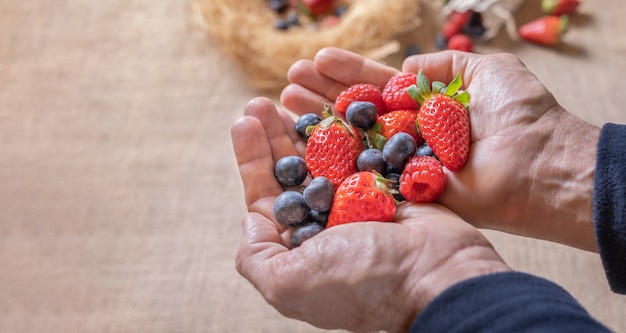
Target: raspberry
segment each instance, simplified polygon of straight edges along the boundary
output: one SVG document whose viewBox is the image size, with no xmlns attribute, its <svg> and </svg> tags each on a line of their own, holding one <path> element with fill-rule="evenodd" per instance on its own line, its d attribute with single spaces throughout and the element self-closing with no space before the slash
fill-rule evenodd
<svg viewBox="0 0 626 333">
<path fill-rule="evenodd" d="M 400 192 L 405 199 L 411 202 L 419 203 L 434 202 L 443 191 L 445 186 L 445 176 L 442 165 L 436 158 L 428 156 L 416 156 L 411 158 L 404 168 L 400 177 L 400 183 L 399 188 Z"/>
<path fill-rule="evenodd" d="M 387 112 L 380 88 L 372 84 L 360 83 L 351 86 L 341 92 L 337 98 L 336 97 L 335 106 L 336 110 L 345 116 L 348 106 L 354 101 L 365 101 L 373 103 L 376 106 L 379 116 Z"/>
<path fill-rule="evenodd" d="M 407 92 L 409 86 L 416 84 L 417 75 L 413 73 L 402 73 L 394 76 L 388 81 L 382 91 L 382 97 L 388 111 L 401 110 L 415 110 L 419 108 L 419 103 L 412 98 Z"/>
<path fill-rule="evenodd" d="M 473 50 L 473 42 L 470 37 L 467 36 L 462 34 L 459 34 L 452 36 L 449 40 L 447 48 L 451 50 L 456 50 L 468 52 L 472 52 Z"/>
</svg>

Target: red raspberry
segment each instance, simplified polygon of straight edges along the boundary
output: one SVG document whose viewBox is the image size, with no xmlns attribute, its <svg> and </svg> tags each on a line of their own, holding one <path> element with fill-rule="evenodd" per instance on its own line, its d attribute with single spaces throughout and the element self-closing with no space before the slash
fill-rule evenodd
<svg viewBox="0 0 626 333">
<path fill-rule="evenodd" d="M 470 37 L 467 36 L 462 34 L 458 34 L 453 36 L 449 39 L 449 40 L 447 48 L 451 50 L 456 50 L 468 52 L 472 52 L 473 48 L 473 43 Z"/>
<path fill-rule="evenodd" d="M 388 111 L 401 110 L 416 110 L 420 107 L 419 103 L 412 98 L 408 93 L 407 90 L 409 86 L 416 84 L 417 75 L 413 73 L 402 73 L 394 76 L 388 81 L 382 91 L 382 97 Z"/>
<path fill-rule="evenodd" d="M 446 180 L 442 165 L 436 158 L 429 156 L 416 156 L 411 158 L 404 168 L 399 180 L 399 190 L 403 197 L 408 201 L 415 203 L 419 203 L 434 202 L 444 190 Z"/>
<path fill-rule="evenodd" d="M 351 86 L 341 92 L 335 102 L 335 109 L 345 117 L 345 114 L 348 107 L 353 101 L 367 101 L 372 103 L 376 106 L 379 116 L 387 112 L 380 88 L 372 84 L 360 83 Z"/>
</svg>

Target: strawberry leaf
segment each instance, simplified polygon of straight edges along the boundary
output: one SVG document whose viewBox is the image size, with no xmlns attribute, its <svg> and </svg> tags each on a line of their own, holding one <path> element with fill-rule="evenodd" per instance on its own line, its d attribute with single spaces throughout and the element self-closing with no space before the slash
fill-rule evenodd
<svg viewBox="0 0 626 333">
<path fill-rule="evenodd" d="M 445 95 L 450 96 L 452 96 L 458 92 L 462 85 L 462 81 L 460 73 L 460 71 L 453 80 L 449 84 L 445 91 Z"/>
<path fill-rule="evenodd" d="M 413 84 L 407 88 L 407 92 L 410 96 L 414 100 L 419 102 L 421 97 L 419 90 L 416 84 Z"/>
<path fill-rule="evenodd" d="M 386 143 L 387 140 L 383 135 L 379 134 L 375 134 L 373 138 L 373 148 L 375 148 L 382 151 L 383 148 Z"/>
<path fill-rule="evenodd" d="M 428 98 L 432 96 L 431 88 L 430 86 L 430 82 L 426 75 L 423 73 L 423 69 L 418 72 L 417 81 L 417 86 L 419 94 L 419 100 L 416 100 L 421 104 L 423 104 Z"/>
<path fill-rule="evenodd" d="M 464 91 L 454 96 L 453 98 L 463 104 L 466 109 L 469 108 L 470 96 L 468 92 L 466 91 Z"/>
<path fill-rule="evenodd" d="M 445 87 L 445 83 L 444 83 L 440 81 L 434 81 L 432 84 L 432 93 L 440 93 Z"/>
</svg>

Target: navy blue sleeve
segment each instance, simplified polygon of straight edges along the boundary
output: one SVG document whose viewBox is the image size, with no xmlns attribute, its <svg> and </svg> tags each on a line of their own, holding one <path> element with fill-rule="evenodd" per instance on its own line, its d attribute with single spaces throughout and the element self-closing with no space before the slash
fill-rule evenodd
<svg viewBox="0 0 626 333">
<path fill-rule="evenodd" d="M 576 300 L 562 288 L 550 281 L 524 273 L 509 272 L 488 275 L 464 281 L 446 290 L 431 302 L 414 321 L 410 329 L 410 333 L 425 332 L 446 332 L 450 333 L 473 332 L 611 332 L 592 318 Z"/>
<path fill-rule="evenodd" d="M 594 182 L 594 193 L 593 204 L 595 233 L 600 255 L 610 287 L 616 293 L 626 294 L 626 126 L 608 123 L 603 126 L 599 139 Z"/>
</svg>

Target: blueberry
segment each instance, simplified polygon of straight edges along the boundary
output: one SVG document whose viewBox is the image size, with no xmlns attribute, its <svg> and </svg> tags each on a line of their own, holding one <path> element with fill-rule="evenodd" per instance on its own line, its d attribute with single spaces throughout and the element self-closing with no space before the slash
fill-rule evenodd
<svg viewBox="0 0 626 333">
<path fill-rule="evenodd" d="M 313 113 L 308 113 L 301 116 L 297 121 L 295 127 L 296 127 L 296 131 L 300 137 L 307 141 L 309 134 L 306 129 L 310 126 L 315 126 L 321 122 L 321 118 L 317 114 Z"/>
<path fill-rule="evenodd" d="M 275 28 L 278 30 L 287 30 L 289 27 L 289 22 L 288 22 L 285 20 L 280 19 L 275 22 Z"/>
<path fill-rule="evenodd" d="M 308 206 L 304 197 L 301 193 L 294 191 L 285 191 L 276 198 L 273 207 L 274 215 L 278 223 L 284 226 L 293 226 L 301 224 L 305 222 L 309 214 L 310 209 Z"/>
<path fill-rule="evenodd" d="M 285 156 L 277 161 L 275 165 L 274 172 L 275 177 L 280 184 L 284 187 L 296 186 L 302 184 L 308 175 L 308 171 L 306 161 L 302 158 L 298 156 Z"/>
<path fill-rule="evenodd" d="M 482 16 L 480 12 L 473 12 L 470 17 L 468 21 L 468 22 L 464 28 L 465 33 L 471 36 L 478 37 L 482 36 L 486 31 L 486 29 L 483 24 L 482 20 Z"/>
<path fill-rule="evenodd" d="M 387 170 L 387 164 L 384 159 L 382 151 L 374 148 L 369 148 L 361 152 L 357 159 L 357 167 L 358 171 L 375 171 L 381 174 L 385 174 Z"/>
<path fill-rule="evenodd" d="M 402 170 L 409 158 L 415 154 L 417 146 L 415 139 L 409 134 L 402 131 L 391 136 L 383 148 L 383 157 L 385 161 L 392 170 Z"/>
<path fill-rule="evenodd" d="M 316 223 L 322 226 L 322 227 L 326 227 L 328 220 L 329 212 L 320 212 L 315 210 L 311 210 L 309 213 L 308 221 Z"/>
<path fill-rule="evenodd" d="M 373 127 L 377 120 L 378 116 L 378 112 L 377 108 L 373 103 L 365 101 L 355 101 L 350 103 L 346 110 L 346 118 L 350 124 L 356 127 L 364 129 L 369 129 Z"/>
<path fill-rule="evenodd" d="M 326 212 L 330 210 L 332 204 L 335 191 L 333 183 L 327 178 L 322 176 L 320 176 L 313 179 L 308 186 L 304 189 L 303 194 L 306 201 L 310 208 L 313 210 L 321 212 Z"/>
<path fill-rule="evenodd" d="M 441 33 L 438 33 L 435 37 L 435 42 L 434 40 L 435 47 L 439 50 L 443 50 L 447 49 L 448 41 L 445 36 Z"/>
<path fill-rule="evenodd" d="M 405 56 L 407 57 L 415 55 L 422 53 L 421 52 L 420 48 L 416 45 L 414 44 L 412 44 L 408 46 L 405 52 Z"/>
<path fill-rule="evenodd" d="M 316 223 L 310 223 L 295 227 L 292 232 L 290 239 L 292 247 L 298 247 L 304 242 L 324 230 L 325 228 Z"/>
<path fill-rule="evenodd" d="M 400 179 L 400 174 L 396 173 L 388 173 L 385 177 L 389 182 L 390 188 L 392 189 L 392 193 L 396 201 L 400 202 L 405 201 L 405 199 L 399 191 Z"/>
<path fill-rule="evenodd" d="M 289 6 L 289 2 L 286 0 L 269 0 L 268 3 L 270 8 L 277 13 L 283 13 L 287 10 Z"/>
<path fill-rule="evenodd" d="M 423 142 L 416 150 L 415 156 L 430 156 L 435 157 L 435 155 L 430 146 L 425 142 Z"/>
</svg>

